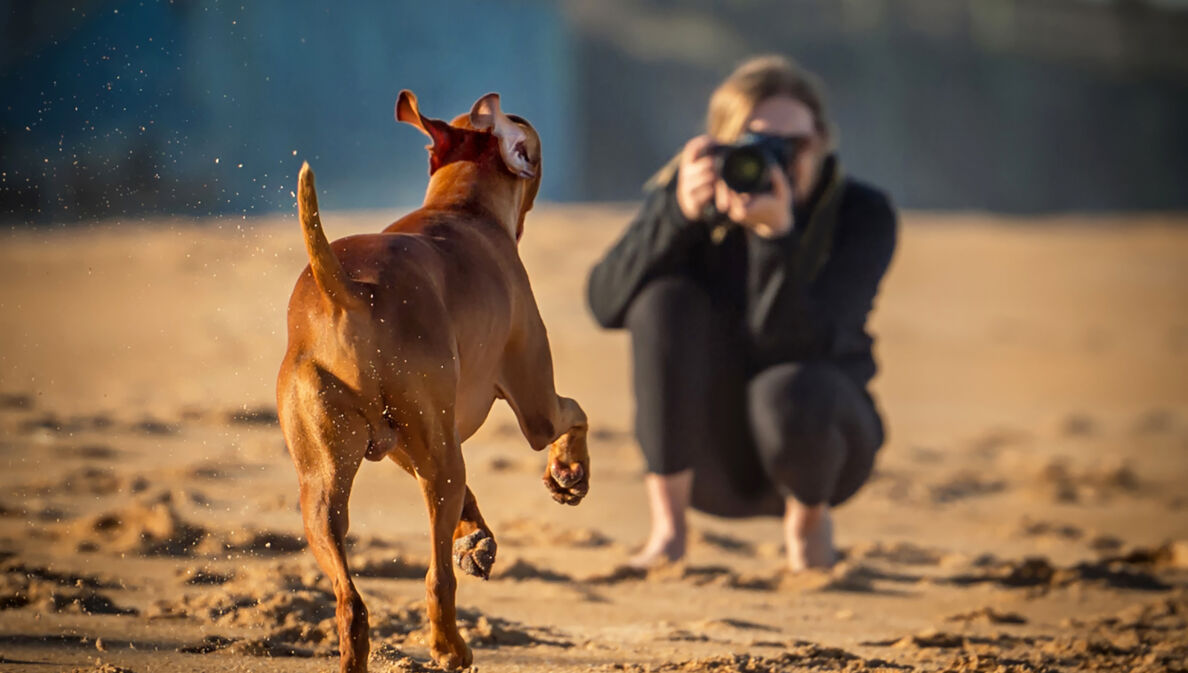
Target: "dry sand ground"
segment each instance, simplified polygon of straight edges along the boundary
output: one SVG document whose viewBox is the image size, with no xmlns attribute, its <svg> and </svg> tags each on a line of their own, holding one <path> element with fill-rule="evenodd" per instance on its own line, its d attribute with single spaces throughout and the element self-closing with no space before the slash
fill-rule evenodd
<svg viewBox="0 0 1188 673">
<path fill-rule="evenodd" d="M 837 516 L 846 561 L 832 574 L 782 577 L 778 525 L 772 520 L 732 522 L 697 516 L 689 562 L 640 578 L 611 572 L 647 530 L 640 461 L 632 439 L 625 336 L 596 330 L 581 300 L 585 272 L 627 220 L 627 208 L 545 207 L 531 217 L 522 248 L 552 338 L 560 390 L 582 401 L 592 420 L 593 481 L 590 497 L 576 509 L 553 504 L 538 480 L 544 457 L 527 450 L 502 407 L 466 447 L 470 480 L 501 545 L 494 579 L 461 578 L 458 593 L 463 623 L 481 671 L 788 671 L 809 670 L 974 671 L 1185 670 L 1188 637 L 1188 219 L 1026 221 L 910 215 L 874 323 L 883 370 L 875 386 L 889 420 L 890 438 L 871 484 Z M 2 671 L 335 671 L 331 594 L 301 541 L 294 476 L 273 417 L 273 380 L 283 347 L 283 311 L 292 282 L 306 260 L 295 219 L 164 221 L 7 233 L 0 238 L 0 665 Z M 352 500 L 353 561 L 372 615 L 373 670 L 423 670 L 423 596 L 427 525 L 419 493 L 405 474 L 385 463 L 365 465 Z M 377 230 L 396 213 L 327 215 L 331 235 Z"/>
</svg>

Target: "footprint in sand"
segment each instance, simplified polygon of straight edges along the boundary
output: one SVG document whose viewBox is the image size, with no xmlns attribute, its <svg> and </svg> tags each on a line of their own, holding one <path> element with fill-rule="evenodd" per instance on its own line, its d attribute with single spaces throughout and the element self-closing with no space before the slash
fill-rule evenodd
<svg viewBox="0 0 1188 673">
<path fill-rule="evenodd" d="M 970 573 L 960 573 L 936 581 L 961 586 L 988 583 L 997 584 L 1004 587 L 1037 589 L 1043 592 L 1054 588 L 1094 586 L 1151 591 L 1164 591 L 1174 588 L 1141 564 L 1129 562 L 1124 559 L 1108 559 L 1096 561 L 1083 561 L 1068 567 L 1057 567 L 1043 556 L 1034 556 L 1018 560 L 996 561 Z"/>
<path fill-rule="evenodd" d="M 971 611 L 957 614 L 946 617 L 946 621 L 968 623 L 997 624 L 1008 624 L 1019 625 L 1028 623 L 1025 617 L 1013 612 L 1003 612 L 991 607 L 984 607 Z"/>
<path fill-rule="evenodd" d="M 79 415 L 63 418 L 52 412 L 46 412 L 24 420 L 18 425 L 18 432 L 23 434 L 48 433 L 52 435 L 63 434 L 67 435 L 91 431 L 101 431 L 111 428 L 115 423 L 111 417 L 105 414 L 87 415 Z"/>
<path fill-rule="evenodd" d="M 972 441 L 970 449 L 973 454 L 984 459 L 994 459 L 1001 453 L 1004 448 L 1026 444 L 1031 437 L 1027 432 L 1012 428 L 995 428 Z"/>
<path fill-rule="evenodd" d="M 1151 409 L 1135 419 L 1131 429 L 1133 434 L 1140 435 L 1160 435 L 1170 433 L 1174 431 L 1178 423 L 1177 415 L 1173 411 L 1166 409 Z"/>
<path fill-rule="evenodd" d="M 1027 673 L 1058 670 L 1115 671 L 1166 671 L 1183 670 L 1183 662 L 1188 659 L 1188 596 L 1180 594 L 1173 597 L 1129 607 L 1112 616 L 1088 620 L 1065 619 L 1064 628 L 1074 632 L 1055 635 L 1017 636 L 1001 633 L 989 636 L 949 633 L 934 629 L 903 637 L 861 643 L 871 647 L 895 647 L 910 657 L 927 664 L 929 670 L 942 670 L 973 673 L 977 672 L 1007 670 Z M 933 650 L 961 650 L 949 662 L 934 659 Z"/>
<path fill-rule="evenodd" d="M 962 470 L 952 474 L 941 482 L 932 484 L 928 488 L 928 496 L 930 501 L 935 504 L 946 504 L 973 497 L 998 493 L 1005 490 L 1007 485 L 1005 480 L 999 479 L 987 478 L 983 473 L 970 470 Z"/>
<path fill-rule="evenodd" d="M 116 459 L 121 455 L 120 451 L 104 444 L 84 444 L 86 445 L 61 447 L 55 451 L 65 456 L 89 460 L 104 460 L 108 461 Z"/>
<path fill-rule="evenodd" d="M 295 565 L 253 569 L 210 591 L 185 595 L 180 601 L 161 601 L 154 608 L 150 618 L 188 617 L 204 621 L 213 626 L 266 629 L 261 636 L 233 637 L 210 635 L 200 642 L 182 647 L 181 651 L 191 653 L 222 652 L 247 656 L 280 657 L 328 656 L 335 652 L 337 645 L 337 629 L 334 618 L 336 600 L 327 583 L 319 573 Z M 458 608 L 458 628 L 472 647 L 573 646 L 568 638 L 553 629 L 530 627 L 511 621 L 485 615 L 475 610 Z M 427 625 L 424 601 L 396 602 L 373 599 L 369 605 L 372 625 L 371 636 L 375 647 L 396 649 L 403 644 L 422 645 Z"/>
<path fill-rule="evenodd" d="M 183 516 L 177 506 L 187 502 L 201 504 L 205 499 L 199 493 L 196 499 L 186 492 L 165 491 L 119 508 L 61 523 L 48 530 L 50 536 L 74 551 L 116 553 L 130 553 L 148 557 L 159 556 L 184 557 L 198 555 L 242 554 L 256 556 L 271 556 L 296 552 L 305 548 L 304 537 L 281 532 L 237 528 L 226 531 L 213 531 Z"/>
<path fill-rule="evenodd" d="M 98 589 L 116 587 L 120 584 L 93 576 L 55 571 L 45 567 L 27 566 L 20 564 L 6 564 L 0 577 L 0 610 L 18 609 L 32 607 L 42 611 L 91 615 L 138 615 L 137 609 L 120 606 Z"/>
<path fill-rule="evenodd" d="M 694 530 L 690 537 L 690 542 L 695 545 L 703 545 L 728 552 L 748 556 L 756 555 L 756 546 L 748 541 L 722 533 L 705 530 Z"/>
<path fill-rule="evenodd" d="M 1033 474 L 1029 484 L 1032 492 L 1042 500 L 1067 503 L 1086 502 L 1105 502 L 1116 496 L 1127 495 L 1152 494 L 1152 486 L 1141 479 L 1130 463 L 1124 457 L 1098 464 L 1076 469 L 1064 458 L 1054 458 L 1041 465 Z"/>
<path fill-rule="evenodd" d="M 521 558 L 517 558 L 510 563 L 502 566 L 498 563 L 491 579 L 502 580 L 539 580 L 547 582 L 554 582 L 565 583 L 572 582 L 573 578 L 569 575 L 535 565 Z"/>
<path fill-rule="evenodd" d="M 34 397 L 28 393 L 8 392 L 0 392 L 0 410 L 5 411 L 26 411 L 31 410 L 34 406 Z"/>
<path fill-rule="evenodd" d="M 1035 520 L 1025 516 L 1013 526 L 1009 527 L 1007 537 L 1040 538 L 1047 538 L 1062 541 L 1076 541 L 1082 539 L 1086 533 L 1080 528 L 1070 524 L 1065 524 L 1044 520 Z"/>
<path fill-rule="evenodd" d="M 118 666 L 113 664 L 101 662 L 96 662 L 94 666 L 88 667 L 78 667 L 71 669 L 69 673 L 137 673 L 132 669 Z"/>
<path fill-rule="evenodd" d="M 392 579 L 399 579 L 424 580 L 428 569 L 427 561 L 392 552 L 388 550 L 376 549 L 353 554 L 350 559 L 350 565 L 352 574 L 358 577 Z"/>
<path fill-rule="evenodd" d="M 886 543 L 880 541 L 855 546 L 848 551 L 849 557 L 906 565 L 931 566 L 940 565 L 947 554 L 941 550 L 923 547 L 910 542 L 902 541 Z"/>
<path fill-rule="evenodd" d="M 232 425 L 261 426 L 266 427 L 279 425 L 278 412 L 274 406 L 265 405 L 249 406 L 245 405 L 243 408 L 224 412 L 225 423 Z"/>
<path fill-rule="evenodd" d="M 829 671 L 844 670 L 849 673 L 882 672 L 902 670 L 911 671 L 912 667 L 876 659 L 867 659 L 838 648 L 827 647 L 804 641 L 797 641 L 787 645 L 787 651 L 772 657 L 737 654 L 709 657 L 684 661 L 671 661 L 653 665 L 633 664 L 614 664 L 610 669 L 635 673 L 730 673 L 738 671 L 749 673 L 790 673 L 794 671 Z"/>
<path fill-rule="evenodd" d="M 141 493 L 150 486 L 146 478 L 140 475 L 123 475 L 110 468 L 88 466 L 70 470 L 61 476 L 47 480 L 28 483 L 16 489 L 17 492 L 26 496 L 42 496 L 63 494 L 73 496 L 83 494 L 102 496 L 124 493 Z"/>
<path fill-rule="evenodd" d="M 1099 424 L 1092 416 L 1082 413 L 1073 413 L 1061 420 L 1059 426 L 1059 434 L 1066 437 L 1079 437 L 1083 438 L 1095 436 L 1099 433 Z"/>
<path fill-rule="evenodd" d="M 177 435 L 180 431 L 180 426 L 176 424 L 171 423 L 152 417 L 146 417 L 131 424 L 128 429 L 134 433 L 151 436 L 162 437 Z"/>
<path fill-rule="evenodd" d="M 494 528 L 498 544 L 512 546 L 538 546 L 549 547 L 594 548 L 610 546 L 613 542 L 609 537 L 594 529 L 554 524 L 547 521 L 528 518 L 518 518 L 503 522 Z"/>
<path fill-rule="evenodd" d="M 176 573 L 183 581 L 186 585 L 222 585 L 232 580 L 235 576 L 233 572 L 222 573 L 217 571 L 199 567 L 184 567 L 177 569 Z"/>
</svg>

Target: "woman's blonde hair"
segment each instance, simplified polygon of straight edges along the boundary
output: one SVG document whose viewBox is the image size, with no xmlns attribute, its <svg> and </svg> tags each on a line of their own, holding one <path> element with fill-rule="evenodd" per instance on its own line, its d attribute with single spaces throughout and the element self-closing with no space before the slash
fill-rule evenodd
<svg viewBox="0 0 1188 673">
<path fill-rule="evenodd" d="M 737 67 L 713 92 L 709 101 L 706 122 L 706 131 L 717 143 L 731 143 L 738 139 L 745 130 L 745 126 L 755 107 L 765 100 L 775 96 L 787 96 L 805 105 L 813 114 L 817 133 L 831 146 L 834 134 L 826 115 L 824 98 L 821 85 L 816 77 L 791 60 L 779 55 L 762 55 L 747 60 Z M 668 183 L 676 173 L 680 158 L 679 153 L 649 180 L 646 187 L 650 188 Z"/>
</svg>

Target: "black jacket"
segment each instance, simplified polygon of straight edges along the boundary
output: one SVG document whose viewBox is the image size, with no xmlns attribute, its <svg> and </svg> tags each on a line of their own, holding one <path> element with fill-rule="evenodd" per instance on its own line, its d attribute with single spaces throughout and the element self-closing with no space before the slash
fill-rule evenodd
<svg viewBox="0 0 1188 673">
<path fill-rule="evenodd" d="M 866 320 L 896 244 L 897 219 L 886 195 L 872 187 L 842 175 L 835 159 L 829 158 L 822 172 L 822 180 L 804 208 L 796 208 L 794 230 L 784 238 L 764 239 L 719 217 L 714 221 L 689 221 L 681 212 L 675 198 L 675 180 L 649 194 L 643 208 L 619 240 L 589 274 L 588 301 L 596 320 L 605 328 L 620 328 L 633 298 L 653 278 L 676 274 L 696 280 L 724 310 L 736 316 L 748 345 L 753 370 L 784 362 L 831 361 L 864 388 L 876 371 Z"/>
</svg>

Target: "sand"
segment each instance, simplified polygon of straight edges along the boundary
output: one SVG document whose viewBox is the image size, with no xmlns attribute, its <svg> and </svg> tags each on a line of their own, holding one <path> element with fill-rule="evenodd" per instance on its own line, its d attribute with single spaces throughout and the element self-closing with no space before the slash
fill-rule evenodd
<svg viewBox="0 0 1188 673">
<path fill-rule="evenodd" d="M 584 274 L 629 218 L 629 206 L 545 206 L 529 217 L 522 249 L 552 341 L 560 390 L 582 402 L 591 419 L 592 489 L 579 508 L 556 506 L 538 481 L 544 457 L 529 450 L 502 406 L 466 448 L 469 480 L 501 545 L 492 580 L 459 579 L 460 623 L 481 671 L 965 671 L 1184 670 L 1188 654 L 1188 237 L 1188 217 L 1010 219 L 971 215 L 906 214 L 899 249 L 873 319 L 882 371 L 873 386 L 888 419 L 889 439 L 870 484 L 836 515 L 844 561 L 832 573 L 783 574 L 779 528 L 774 520 L 729 521 L 697 515 L 687 562 L 642 575 L 615 570 L 647 531 L 641 459 L 633 442 L 627 340 L 597 329 L 583 307 Z M 135 221 L 7 232 L 0 239 L 0 671 L 337 671 L 332 594 L 302 540 L 294 475 L 274 418 L 273 386 L 284 343 L 284 307 L 305 255 L 294 218 Z M 392 464 L 366 464 L 352 498 L 351 560 L 372 615 L 372 671 L 432 671 L 424 638 L 423 579 L 429 542 L 423 504 L 414 483 Z M 377 230 L 400 213 L 327 213 L 331 236 Z"/>
</svg>

